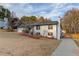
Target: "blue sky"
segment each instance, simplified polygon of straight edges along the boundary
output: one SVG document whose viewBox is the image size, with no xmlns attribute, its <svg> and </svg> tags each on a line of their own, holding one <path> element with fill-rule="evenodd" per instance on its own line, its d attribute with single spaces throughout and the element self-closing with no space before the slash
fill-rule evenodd
<svg viewBox="0 0 79 59">
<path fill-rule="evenodd" d="M 21 18 L 23 16 L 32 16 L 33 15 L 38 16 L 42 16 L 46 18 L 49 18 L 53 20 L 57 20 L 57 19 L 60 15 L 62 17 L 66 12 L 67 11 L 73 8 L 79 8 L 79 4 L 77 3 L 3 3 L 5 4 L 0 3 L 0 5 L 5 6 L 3 7 L 7 8 L 12 12 L 13 11 L 16 15 L 17 17 Z"/>
</svg>

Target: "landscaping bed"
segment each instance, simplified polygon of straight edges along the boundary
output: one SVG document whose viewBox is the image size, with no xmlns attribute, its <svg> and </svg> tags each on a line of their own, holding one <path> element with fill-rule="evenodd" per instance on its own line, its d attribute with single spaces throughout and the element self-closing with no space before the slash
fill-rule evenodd
<svg viewBox="0 0 79 59">
<path fill-rule="evenodd" d="M 35 39 L 43 39 L 41 40 L 46 39 L 57 39 L 52 37 L 51 38 L 42 36 L 40 35 L 33 35 L 26 33 L 18 33 L 23 36 L 24 36 Z"/>
</svg>

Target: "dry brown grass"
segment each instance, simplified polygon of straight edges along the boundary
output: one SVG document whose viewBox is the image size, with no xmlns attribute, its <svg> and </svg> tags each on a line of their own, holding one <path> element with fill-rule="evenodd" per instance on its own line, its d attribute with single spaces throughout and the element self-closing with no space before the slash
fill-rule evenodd
<svg viewBox="0 0 79 59">
<path fill-rule="evenodd" d="M 13 32 L 15 30 L 11 29 L 0 29 L 0 32 Z"/>
<path fill-rule="evenodd" d="M 0 32 L 6 32 L 6 30 L 0 29 Z"/>
<path fill-rule="evenodd" d="M 79 38 L 79 34 L 71 34 L 72 38 L 73 38 L 78 40 Z"/>
<path fill-rule="evenodd" d="M 79 34 L 65 34 L 65 37 L 69 37 L 74 39 L 79 40 Z"/>
<path fill-rule="evenodd" d="M 43 42 L 41 41 L 39 41 L 33 40 L 37 42 L 33 43 L 34 42 L 30 43 L 30 45 L 27 44 L 26 47 L 21 48 L 21 47 L 16 49 L 13 54 L 13 55 L 17 55 L 30 56 L 47 56 L 51 55 L 56 48 L 58 46 L 59 42 L 52 40 L 52 42 L 48 41 L 48 42 L 44 40 Z M 45 41 L 45 42 L 44 43 L 44 41 Z M 50 42 L 50 43 L 49 44 L 49 42 Z"/>
<path fill-rule="evenodd" d="M 78 46 L 79 48 L 79 34 L 72 34 L 72 37 Z"/>
<path fill-rule="evenodd" d="M 79 48 L 79 40 L 74 40 L 78 46 Z"/>
<path fill-rule="evenodd" d="M 53 52 L 59 44 L 61 42 L 58 40 L 53 40 L 55 39 L 49 40 L 46 39 L 42 40 L 38 40 L 23 36 L 16 34 L 18 33 L 10 32 L 0 32 L 0 55 L 7 55 L 20 56 L 47 56 L 52 54 L 50 53 L 54 53 Z"/>
</svg>

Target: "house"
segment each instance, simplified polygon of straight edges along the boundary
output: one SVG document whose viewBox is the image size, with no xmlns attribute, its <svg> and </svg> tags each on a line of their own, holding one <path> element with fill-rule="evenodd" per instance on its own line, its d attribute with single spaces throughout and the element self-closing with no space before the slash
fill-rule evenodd
<svg viewBox="0 0 79 59">
<path fill-rule="evenodd" d="M 34 34 L 43 36 L 47 37 L 51 37 L 54 38 L 52 37 L 59 39 L 60 39 L 60 29 L 59 22 L 57 21 L 52 21 L 50 22 L 39 23 L 38 21 L 38 23 L 24 24 L 23 23 L 20 27 L 19 26 L 17 30 L 18 32 L 22 32 L 28 30 L 29 30 L 29 33 L 33 35 L 34 35 Z"/>
<path fill-rule="evenodd" d="M 3 29 L 8 29 L 8 18 L 4 18 L 3 20 L 0 19 L 1 20 L 0 23 L 0 28 Z"/>
</svg>

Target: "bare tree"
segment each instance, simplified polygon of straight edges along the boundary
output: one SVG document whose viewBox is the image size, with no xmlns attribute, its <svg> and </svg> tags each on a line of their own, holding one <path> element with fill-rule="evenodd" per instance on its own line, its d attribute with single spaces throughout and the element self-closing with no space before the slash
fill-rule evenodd
<svg viewBox="0 0 79 59">
<path fill-rule="evenodd" d="M 67 33 L 79 33 L 79 9 L 74 9 L 74 8 L 70 10 L 66 12 L 66 13 L 63 18 L 63 21 L 60 23 L 62 23 L 62 27 L 65 31 L 66 30 Z"/>
</svg>

